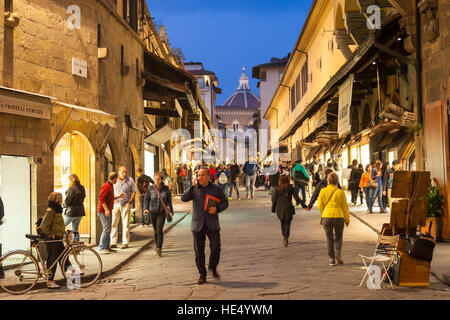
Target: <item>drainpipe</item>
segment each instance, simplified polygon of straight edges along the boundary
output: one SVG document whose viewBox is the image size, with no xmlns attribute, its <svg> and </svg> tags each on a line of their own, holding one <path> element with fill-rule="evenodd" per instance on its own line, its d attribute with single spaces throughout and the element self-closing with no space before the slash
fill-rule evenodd
<svg viewBox="0 0 450 320">
<path fill-rule="evenodd" d="M 416 81 L 417 97 L 418 119 L 418 123 L 423 126 L 423 110 L 422 101 L 423 97 L 422 80 L 422 56 L 421 49 L 422 51 L 421 40 L 421 20 L 419 6 L 419 0 L 415 0 L 416 20 Z"/>
</svg>

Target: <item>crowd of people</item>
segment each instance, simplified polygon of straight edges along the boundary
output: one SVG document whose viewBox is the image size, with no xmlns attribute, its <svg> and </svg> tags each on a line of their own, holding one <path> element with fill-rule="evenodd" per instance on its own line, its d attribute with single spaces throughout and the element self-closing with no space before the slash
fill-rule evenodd
<svg viewBox="0 0 450 320">
<path fill-rule="evenodd" d="M 377 161 L 364 167 L 354 159 L 351 165 L 343 169 L 340 163 L 340 157 L 330 158 L 323 164 L 316 155 L 312 161 L 304 163 L 300 161 L 280 163 L 276 171 L 261 170 L 270 163 L 261 166 L 251 158 L 243 166 L 236 163 L 213 165 L 199 164 L 193 168 L 185 163 L 177 167 L 175 181 L 163 170 L 155 173 L 153 178 L 144 174 L 142 169 L 138 169 L 138 178 L 136 182 L 128 176 L 126 167 L 122 166 L 115 172 L 111 172 L 100 192 L 97 212 L 103 228 L 99 243 L 99 253 L 104 254 L 114 253 L 118 245 L 118 223 L 122 219 L 122 230 L 121 249 L 127 249 L 130 241 L 130 216 L 137 193 L 140 204 L 140 222 L 143 227 L 152 225 L 154 234 L 156 255 L 162 256 L 163 230 L 166 219 L 170 222 L 174 212 L 172 201 L 174 194 L 178 194 L 183 202 L 193 201 L 193 216 L 191 226 L 194 242 L 195 259 L 200 275 L 198 284 L 206 282 L 205 253 L 205 238 L 209 237 L 211 252 L 209 268 L 215 278 L 220 278 L 217 269 L 221 250 L 219 218 L 218 213 L 226 210 L 235 190 L 237 200 L 241 200 L 239 187 L 246 187 L 246 200 L 255 199 L 255 189 L 264 186 L 270 193 L 272 202 L 271 211 L 280 220 L 284 246 L 288 247 L 291 223 L 295 212 L 294 199 L 296 207 L 300 205 L 309 212 L 317 201 L 321 215 L 321 222 L 327 239 L 329 266 L 343 264 L 341 253 L 344 226 L 348 226 L 350 222 L 349 208 L 345 188 L 351 193 L 350 203 L 356 207 L 359 198 L 361 205 L 365 197 L 369 213 L 373 213 L 373 208 L 377 198 L 381 213 L 385 213 L 387 208 L 391 206 L 391 191 L 394 172 L 400 169 L 399 161 L 393 161 L 391 165 Z M 81 221 L 85 214 L 84 203 L 86 192 L 77 175 L 71 174 L 68 178 L 68 188 L 64 196 L 60 193 L 54 192 L 49 197 L 49 204 L 41 223 L 44 239 L 55 241 L 62 240 L 67 226 L 71 223 L 71 230 L 75 232 L 75 240 L 79 239 L 78 229 Z M 48 245 L 48 265 L 52 265 L 64 248 L 61 241 Z M 48 280 L 48 288 L 59 288 L 51 276 Z M 3 216 L 3 206 L 0 200 L 0 212 Z"/>
</svg>

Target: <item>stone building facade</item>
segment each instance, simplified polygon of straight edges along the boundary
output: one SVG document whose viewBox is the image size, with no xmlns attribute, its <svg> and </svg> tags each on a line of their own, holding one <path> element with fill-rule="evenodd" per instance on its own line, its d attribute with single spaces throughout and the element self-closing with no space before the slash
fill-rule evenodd
<svg viewBox="0 0 450 320">
<path fill-rule="evenodd" d="M 173 68 L 176 74 L 181 68 L 181 63 L 171 55 L 169 44 L 160 38 L 152 21 L 147 7 L 143 1 L 79 0 L 7 0 L 0 8 L 0 133 L 0 193 L 5 203 L 6 212 L 21 212 L 22 226 L 18 219 L 7 219 L 0 232 L 0 242 L 4 242 L 4 249 L 16 249 L 25 245 L 23 234 L 34 231 L 34 223 L 43 213 L 47 204 L 47 196 L 54 190 L 63 191 L 68 187 L 67 174 L 76 173 L 88 192 L 85 202 L 86 216 L 79 227 L 83 238 L 94 243 L 98 242 L 101 230 L 101 225 L 96 213 L 98 195 L 102 185 L 107 179 L 107 173 L 123 165 L 127 167 L 128 175 L 136 179 L 136 170 L 144 167 L 144 141 L 147 135 L 157 129 L 159 116 L 155 115 L 145 115 L 144 87 L 146 82 L 143 77 L 145 55 L 155 55 L 163 68 Z M 15 227 L 17 231 L 17 237 L 5 243 Z M 174 125 L 180 127 L 183 121 L 170 118 Z"/>
</svg>

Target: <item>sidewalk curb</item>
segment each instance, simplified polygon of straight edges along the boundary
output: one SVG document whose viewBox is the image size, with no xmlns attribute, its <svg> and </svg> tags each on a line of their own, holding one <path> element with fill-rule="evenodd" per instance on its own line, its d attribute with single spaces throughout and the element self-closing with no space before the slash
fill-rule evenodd
<svg viewBox="0 0 450 320">
<path fill-rule="evenodd" d="M 153 236 L 150 240 L 143 245 L 135 252 L 131 255 L 115 266 L 107 270 L 103 270 L 98 280 L 103 279 L 117 272 L 124 266 L 130 262 L 139 255 L 145 250 L 149 248 L 154 242 Z M 174 222 L 169 225 L 163 232 L 165 234 L 169 232 L 173 228 L 180 222 L 186 218 L 191 212 L 189 209 L 181 218 Z M 46 289 L 47 285 L 45 281 L 39 281 L 33 288 L 30 292 L 41 289 Z M 63 288 L 67 282 L 63 279 L 59 279 L 59 280 L 54 281 Z M 7 292 L 0 288 L 0 292 Z M 139 225 L 135 225 L 131 230 Z M 40 278 L 38 281 L 42 279 Z"/>
<path fill-rule="evenodd" d="M 444 285 L 450 286 L 450 279 L 448 279 L 435 272 L 430 270 L 430 274 L 433 276 Z M 372 225 L 356 215 L 354 213 L 350 212 L 351 215 L 357 219 L 362 223 L 368 227 L 379 235 L 380 235 L 380 232 L 375 229 Z"/>
</svg>

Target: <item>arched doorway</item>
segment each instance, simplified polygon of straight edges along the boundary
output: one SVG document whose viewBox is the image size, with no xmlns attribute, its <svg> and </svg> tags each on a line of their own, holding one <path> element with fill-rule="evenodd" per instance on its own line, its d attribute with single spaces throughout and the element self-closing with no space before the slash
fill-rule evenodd
<svg viewBox="0 0 450 320">
<path fill-rule="evenodd" d="M 54 152 L 54 191 L 62 193 L 65 198 L 65 193 L 68 188 L 68 175 L 75 174 L 79 177 L 81 184 L 85 187 L 86 193 L 86 197 L 84 203 L 86 216 L 81 221 L 79 228 L 80 237 L 91 239 L 91 219 L 95 219 L 95 154 L 93 149 L 87 138 L 82 134 L 78 132 L 68 132 L 59 141 Z"/>
<path fill-rule="evenodd" d="M 138 168 L 139 170 L 140 164 L 138 154 L 135 146 L 131 144 L 129 156 L 129 160 L 130 168 L 127 168 L 130 170 L 127 170 L 128 175 L 134 179 L 136 182 L 137 177 L 136 176 Z"/>
<path fill-rule="evenodd" d="M 108 179 L 109 173 L 113 172 L 114 170 L 114 164 L 115 162 L 113 154 L 109 143 L 108 143 L 104 153 L 104 165 L 103 172 L 104 176 L 103 180 L 106 182 Z"/>
</svg>

